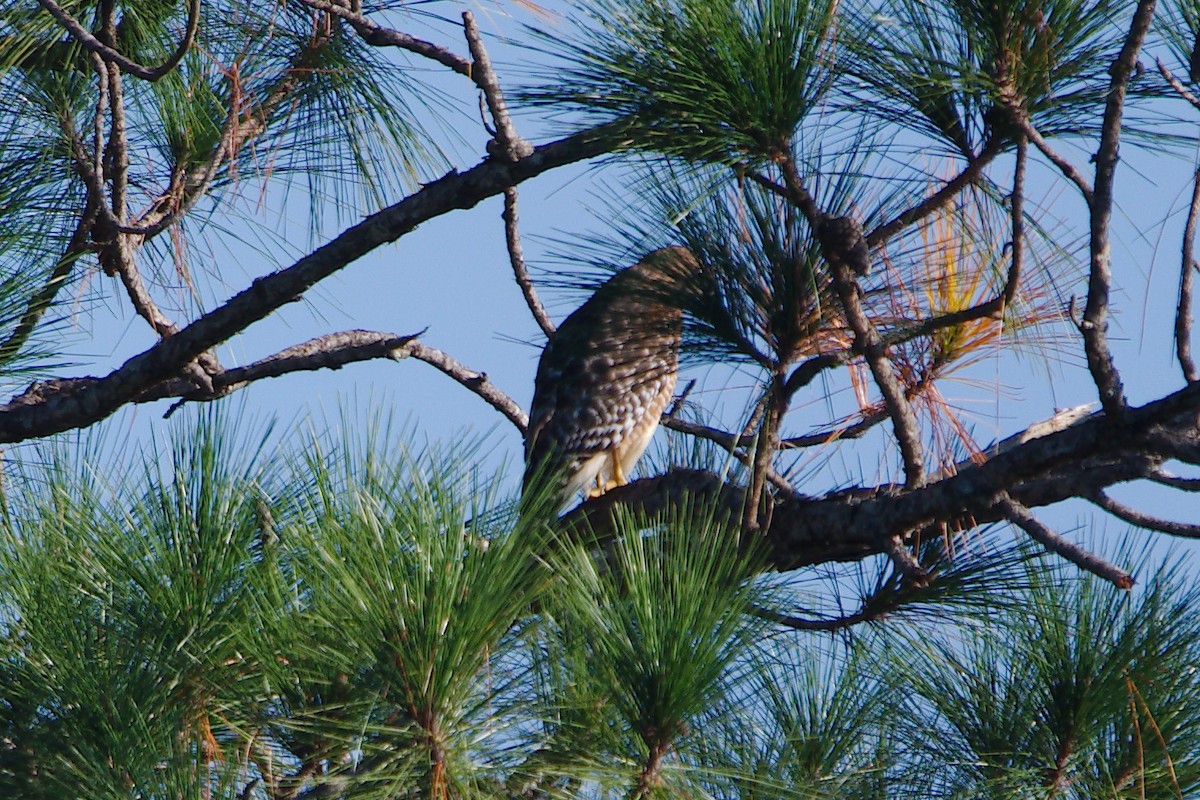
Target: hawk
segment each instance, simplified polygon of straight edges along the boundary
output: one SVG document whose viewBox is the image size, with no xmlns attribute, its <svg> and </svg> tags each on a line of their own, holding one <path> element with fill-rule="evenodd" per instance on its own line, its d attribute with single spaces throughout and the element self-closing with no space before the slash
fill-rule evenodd
<svg viewBox="0 0 1200 800">
<path fill-rule="evenodd" d="M 615 274 L 562 323 L 550 339 L 539 360 L 526 443 L 525 490 L 535 480 L 557 480 L 561 508 L 582 489 L 592 498 L 624 483 L 645 449 L 675 391 L 683 319 L 679 299 L 700 267 L 692 253 L 684 247 L 668 247 L 651 252 L 638 263 Z"/>
</svg>

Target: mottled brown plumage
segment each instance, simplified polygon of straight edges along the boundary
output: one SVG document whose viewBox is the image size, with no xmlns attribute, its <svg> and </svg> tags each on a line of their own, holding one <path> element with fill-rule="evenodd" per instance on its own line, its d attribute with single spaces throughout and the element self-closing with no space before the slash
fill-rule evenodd
<svg viewBox="0 0 1200 800">
<path fill-rule="evenodd" d="M 536 476 L 557 481 L 564 504 L 582 489 L 592 496 L 624 483 L 649 442 L 674 392 L 682 325 L 679 296 L 699 266 L 691 252 L 679 246 L 653 251 L 637 264 L 612 276 L 587 302 L 566 318 L 547 344 L 539 363 L 526 443 L 525 488 Z"/>
</svg>

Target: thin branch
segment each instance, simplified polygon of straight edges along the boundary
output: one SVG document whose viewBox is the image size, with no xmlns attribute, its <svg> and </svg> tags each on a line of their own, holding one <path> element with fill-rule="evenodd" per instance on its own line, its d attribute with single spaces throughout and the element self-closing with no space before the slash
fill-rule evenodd
<svg viewBox="0 0 1200 800">
<path fill-rule="evenodd" d="M 1130 589 L 1134 584 L 1134 579 L 1129 573 L 1111 564 L 1099 556 L 1089 552 L 1064 538 L 1043 524 L 1025 507 L 1002 493 L 996 505 L 1006 519 L 1020 527 L 1033 539 L 1051 551 L 1080 567 L 1123 589 Z"/>
<path fill-rule="evenodd" d="M 399 31 L 382 27 L 356 11 L 326 0 L 299 0 L 305 5 L 343 19 L 351 26 L 366 44 L 376 47 L 396 47 L 433 60 L 464 76 L 471 77 L 471 62 L 447 49 Z"/>
<path fill-rule="evenodd" d="M 432 365 L 480 397 L 507 418 L 524 435 L 528 426 L 528 415 L 509 397 L 491 383 L 486 373 L 472 370 L 444 352 L 414 340 L 395 351 L 392 357 L 398 359 L 410 357 Z"/>
<path fill-rule="evenodd" d="M 1177 79 L 1164 64 L 1159 58 L 1156 62 L 1160 74 L 1164 77 L 1175 92 L 1186 101 L 1192 105 L 1195 109 L 1200 110 L 1200 100 Z"/>
<path fill-rule="evenodd" d="M 813 618 L 787 614 L 755 604 L 748 605 L 747 610 L 752 615 L 784 627 L 800 631 L 836 632 L 866 622 L 878 620 L 894 609 L 890 608 L 868 608 L 865 601 L 860 610 L 854 613 L 837 617 Z"/>
<path fill-rule="evenodd" d="M 969 161 L 966 167 L 935 192 L 916 205 L 902 212 L 889 221 L 878 226 L 865 236 L 867 244 L 872 248 L 879 246 L 911 224 L 944 207 L 960 194 L 965 188 L 979 179 L 986 167 L 1003 150 L 998 140 L 989 140 L 980 151 L 979 155 Z"/>
<path fill-rule="evenodd" d="M 1028 144 L 1024 136 L 1018 137 L 1014 170 L 1013 187 L 1011 194 L 1011 241 L 1010 264 L 1002 294 L 1002 309 L 1010 306 L 1016 297 L 1022 272 L 1025 246 L 1024 223 L 1024 197 Z"/>
<path fill-rule="evenodd" d="M 1142 528 L 1184 538 L 1200 538 L 1200 525 L 1184 523 L 1162 519 L 1140 512 L 1113 499 L 1103 491 L 1100 491 L 1088 498 L 1093 504 L 1116 517 L 1132 525 Z"/>
<path fill-rule="evenodd" d="M 55 18 L 71 35 L 77 42 L 109 63 L 136 77 L 153 83 L 166 75 L 178 65 L 191 47 L 195 39 L 199 22 L 200 0 L 190 0 L 188 8 L 188 20 L 184 36 L 178 47 L 163 63 L 156 67 L 146 67 L 126 57 L 112 46 L 103 42 L 89 31 L 53 0 L 38 0 L 39 4 Z"/>
<path fill-rule="evenodd" d="M 1082 330 L 1089 370 L 1097 387 L 1102 407 L 1110 418 L 1118 418 L 1126 409 L 1126 400 L 1121 381 L 1109 347 L 1107 337 L 1111 271 L 1110 223 L 1112 214 L 1114 182 L 1119 155 L 1120 132 L 1128 83 L 1136 68 L 1138 56 L 1153 19 L 1155 0 L 1139 0 L 1129 31 L 1120 53 L 1110 68 L 1111 80 L 1105 106 L 1100 145 L 1095 155 L 1095 194 L 1090 207 L 1090 265 L 1087 302 L 1083 313 Z"/>
<path fill-rule="evenodd" d="M 903 459 L 907 486 L 914 489 L 925 482 L 924 458 L 919 426 L 905 389 L 896 373 L 879 333 L 863 309 L 860 298 L 860 288 L 853 272 L 842 254 L 845 244 L 836 240 L 831 236 L 822 236 L 822 248 L 830 266 L 834 285 L 849 325 L 854 334 L 854 350 L 864 358 L 883 397 Z"/>
<path fill-rule="evenodd" d="M 518 134 L 512 121 L 497 78 L 471 11 L 462 11 L 464 32 L 473 61 L 470 75 L 483 93 L 495 125 L 495 140 L 498 152 L 494 154 L 512 161 L 528 156 L 533 151 L 533 145 Z"/>
<path fill-rule="evenodd" d="M 1200 478 L 1186 478 L 1168 474 L 1162 471 L 1156 471 L 1145 477 L 1153 482 L 1185 491 L 1194 492 L 1200 492 Z"/>
<path fill-rule="evenodd" d="M 839 353 L 823 354 L 810 358 L 801 364 L 789 375 L 784 384 L 784 393 L 787 398 L 792 398 L 796 392 L 810 383 L 825 370 L 840 366 L 851 360 L 852 354 L 846 350 Z"/>
<path fill-rule="evenodd" d="M 842 427 L 816 433 L 782 439 L 779 443 L 779 450 L 800 449 L 815 446 L 822 446 L 833 442 L 856 439 L 861 437 L 881 423 L 890 418 L 885 410 L 881 409 L 869 413 L 855 423 Z"/>
<path fill-rule="evenodd" d="M 504 209 L 502 217 L 505 223 L 506 244 L 515 279 L 521 290 L 526 303 L 539 327 L 547 337 L 553 335 L 556 329 L 540 300 L 526 267 L 519 231 L 518 194 L 515 187 L 508 187 L 504 193 Z"/>
<path fill-rule="evenodd" d="M 142 403 L 175 397 L 194 402 L 205 402 L 219 399 L 260 380 L 279 377 L 298 372 L 340 368 L 348 364 L 374 359 L 405 357 L 396 355 L 400 349 L 414 340 L 420 334 L 404 335 L 358 330 L 352 330 L 320 336 L 246 365 L 223 370 L 212 377 L 212 389 L 205 390 L 184 379 L 178 378 L 160 383 L 138 396 L 136 402 Z"/>
<path fill-rule="evenodd" d="M 1193 193 L 1183 235 L 1180 280 L 1174 330 L 1177 357 L 1186 380 L 1192 383 L 1200 378 L 1191 351 L 1192 307 L 1195 263 L 1194 246 L 1200 212 L 1200 168 L 1193 175 Z"/>
<path fill-rule="evenodd" d="M 1023 134 L 1061 173 L 1078 187 L 1089 207 L 1093 204 L 1095 191 L 1092 185 L 1075 164 L 1057 152 L 1032 124 L 1023 109 L 1013 110 L 1012 119 L 1018 126 Z"/>
<path fill-rule="evenodd" d="M 27 341 L 45 312 L 53 303 L 60 289 L 65 285 L 77 259 L 86 252 L 92 227 L 97 217 L 97 207 L 90 196 L 63 253 L 56 262 L 42 288 L 31 297 L 24 313 L 11 333 L 0 345 L 0 363 L 5 362 L 17 354 Z"/>
</svg>

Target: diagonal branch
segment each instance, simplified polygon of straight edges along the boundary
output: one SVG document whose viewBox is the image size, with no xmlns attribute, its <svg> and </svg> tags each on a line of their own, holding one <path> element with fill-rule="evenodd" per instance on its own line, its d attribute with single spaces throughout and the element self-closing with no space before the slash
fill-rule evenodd
<svg viewBox="0 0 1200 800">
<path fill-rule="evenodd" d="M 23 315 L 7 338 L 0 342 L 0 363 L 6 362 L 18 353 L 28 340 L 46 310 L 50 308 L 61 288 L 65 285 L 75 263 L 86 251 L 91 229 L 97 217 L 98 208 L 90 196 L 63 253 L 56 262 L 42 288 L 31 297 Z"/>
<path fill-rule="evenodd" d="M 472 370 L 444 352 L 413 340 L 394 351 L 392 357 L 398 360 L 403 358 L 410 357 L 432 365 L 483 399 L 508 419 L 519 430 L 523 437 L 528 427 L 528 415 L 509 397 L 497 388 L 490 382 L 486 373 Z"/>
<path fill-rule="evenodd" d="M 1160 59 L 1156 61 L 1158 69 L 1160 73 L 1178 95 L 1190 104 L 1196 109 L 1200 111 L 1200 100 L 1190 91 L 1186 88 L 1180 80 L 1173 75 Z"/>
<path fill-rule="evenodd" d="M 464 76 L 471 77 L 471 62 L 447 49 L 396 30 L 382 27 L 365 16 L 343 5 L 325 0 L 299 0 L 302 4 L 345 20 L 356 32 L 366 44 L 376 47 L 396 47 L 433 60 Z"/>
<path fill-rule="evenodd" d="M 1115 500 L 1103 491 L 1098 491 L 1092 496 L 1088 498 L 1093 504 L 1116 517 L 1134 526 L 1183 538 L 1200 538 L 1200 525 L 1184 523 L 1161 519 L 1138 511 Z"/>
<path fill-rule="evenodd" d="M 526 267 L 519 231 L 518 194 L 515 187 L 510 187 L 504 190 L 504 209 L 502 217 L 505 223 L 506 245 L 515 279 L 521 290 L 526 303 L 539 327 L 547 337 L 553 336 L 556 328 L 542 304 Z"/>
<path fill-rule="evenodd" d="M 867 233 L 865 237 L 869 247 L 874 248 L 882 244 L 911 224 L 942 208 L 952 201 L 967 187 L 979 179 L 987 165 L 991 163 L 1002 150 L 999 140 L 993 139 L 985 143 L 979 154 L 968 162 L 967 166 L 930 196 Z"/>
<path fill-rule="evenodd" d="M 1099 556 L 1089 552 L 1062 537 L 1039 521 L 1026 507 L 1010 499 L 1007 494 L 1003 494 L 997 503 L 997 507 L 1008 520 L 1021 528 L 1033 539 L 1061 557 L 1123 589 L 1130 589 L 1134 584 L 1134 579 L 1130 574 L 1111 564 Z"/>
<path fill-rule="evenodd" d="M 177 66 L 194 43 L 199 23 L 200 0 L 190 0 L 188 7 L 188 19 L 184 36 L 177 48 L 163 63 L 155 67 L 146 67 L 134 61 L 99 39 L 53 0 L 38 0 L 39 4 L 55 18 L 71 35 L 79 44 L 125 72 L 143 80 L 154 82 L 166 75 Z"/>
<path fill-rule="evenodd" d="M 490 158 L 464 173 L 452 171 L 401 201 L 370 216 L 290 266 L 254 280 L 250 286 L 180 330 L 176 334 L 132 358 L 103 378 L 83 378 L 63 380 L 36 387 L 0 408 L 0 442 L 21 441 L 92 424 L 106 417 L 156 383 L 176 377 L 189 361 L 298 298 L 313 285 L 381 245 L 395 241 L 428 220 L 455 210 L 473 207 L 481 201 L 540 173 L 612 151 L 622 139 L 623 123 L 612 123 L 592 128 L 537 148 L 531 155 L 513 164 Z"/>
<path fill-rule="evenodd" d="M 1056 151 L 1033 125 L 1023 109 L 1014 109 L 1012 113 L 1013 120 L 1021 130 L 1022 135 L 1028 139 L 1065 177 L 1077 186 L 1089 207 L 1093 204 L 1095 191 L 1093 186 L 1074 163 Z"/>
</svg>

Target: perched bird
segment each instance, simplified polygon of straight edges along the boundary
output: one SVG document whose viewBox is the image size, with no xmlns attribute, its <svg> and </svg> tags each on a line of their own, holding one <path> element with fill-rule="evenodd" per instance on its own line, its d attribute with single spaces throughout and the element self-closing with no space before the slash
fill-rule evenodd
<svg viewBox="0 0 1200 800">
<path fill-rule="evenodd" d="M 591 498 L 624 483 L 650 441 L 662 414 L 671 400 L 676 382 L 682 327 L 681 297 L 700 268 L 695 256 L 684 247 L 668 247 L 651 252 L 638 263 L 615 274 L 562 323 L 550 339 L 539 360 L 525 449 L 526 462 L 524 489 L 539 481 L 555 481 L 560 507 L 584 489 Z"/>
</svg>

